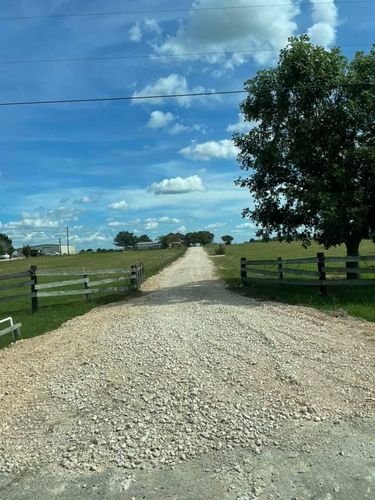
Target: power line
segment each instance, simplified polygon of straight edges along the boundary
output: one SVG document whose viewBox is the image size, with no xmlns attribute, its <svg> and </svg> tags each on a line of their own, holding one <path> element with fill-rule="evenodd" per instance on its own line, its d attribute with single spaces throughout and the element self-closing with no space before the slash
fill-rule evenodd
<svg viewBox="0 0 375 500">
<path fill-rule="evenodd" d="M 28 59 L 0 60 L 0 65 L 33 64 L 63 62 L 89 62 L 118 60 L 122 60 L 162 58 L 180 58 L 196 56 L 225 55 L 224 56 L 235 54 L 243 54 L 267 52 L 278 52 L 280 49 L 263 48 L 265 49 L 234 50 L 230 51 L 196 52 L 191 52 L 175 54 L 135 54 L 120 56 L 108 56 L 86 57 L 56 58 Z M 340 44 L 340 47 L 349 47 L 370 46 L 375 45 L 371 42 L 366 43 L 344 44 Z M 326 48 L 333 48 L 337 45 L 330 45 Z"/>
<path fill-rule="evenodd" d="M 0 102 L 0 106 L 19 106 L 32 105 L 55 104 L 81 103 L 118 101 L 141 100 L 161 99 L 168 98 L 177 98 L 192 97 L 205 96 L 224 95 L 245 93 L 245 90 L 235 90 L 233 91 L 220 91 L 189 93 L 176 94 L 154 95 L 132 96 L 120 96 L 114 97 L 92 98 L 67 99 L 51 100 L 20 101 L 6 102 Z"/>
<path fill-rule="evenodd" d="M 32 105 L 81 103 L 104 102 L 129 101 L 136 100 L 146 100 L 178 98 L 193 97 L 208 96 L 231 95 L 248 93 L 246 89 L 240 90 L 196 92 L 176 94 L 148 95 L 122 96 L 108 97 L 88 98 L 66 99 L 44 100 L 12 101 L 4 102 L 0 102 L 0 106 L 23 106 Z M 349 83 L 318 85 L 304 85 L 305 90 L 306 89 L 327 88 L 354 87 L 361 85 L 372 88 L 373 86 L 375 89 L 375 82 L 351 82 Z M 284 90 L 293 90 L 295 87 L 284 87 Z"/>
<path fill-rule="evenodd" d="M 269 3 L 265 4 L 232 5 L 224 6 L 198 7 L 187 8 L 169 9 L 127 10 L 129 11 L 112 11 L 81 13 L 70 13 L 42 15 L 20 16 L 7 16 L 0 17 L 0 21 L 10 21 L 29 20 L 46 19 L 63 18 L 86 17 L 114 16 L 119 15 L 149 14 L 164 13 L 177 13 L 201 11 L 207 11 L 226 10 L 259 8 L 278 7 L 289 7 L 295 5 L 291 3 Z M 374 0 L 336 0 L 334 4 L 349 4 L 370 3 L 374 3 Z M 301 1 L 298 5 L 304 5 L 312 8 L 316 5 L 332 5 L 332 2 L 328 1 L 315 2 L 312 4 L 306 1 Z"/>
</svg>

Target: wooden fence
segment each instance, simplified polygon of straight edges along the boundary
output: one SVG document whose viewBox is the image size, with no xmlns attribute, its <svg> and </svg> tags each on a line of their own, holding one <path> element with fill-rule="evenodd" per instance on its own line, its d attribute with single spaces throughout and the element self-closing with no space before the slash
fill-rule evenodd
<svg viewBox="0 0 375 500">
<path fill-rule="evenodd" d="M 33 266 L 27 271 L 9 274 L 0 275 L 0 282 L 3 281 L 9 282 L 4 286 L 0 286 L 0 293 L 5 292 L 5 296 L 0 296 L 0 302 L 27 299 L 31 299 L 31 309 L 33 314 L 37 311 L 39 303 L 39 299 L 47 297 L 54 297 L 75 296 L 84 295 L 86 300 L 90 300 L 91 294 L 100 293 L 129 292 L 137 289 L 143 282 L 145 278 L 144 267 L 143 262 L 139 262 L 126 269 L 100 269 L 54 270 L 38 269 L 37 266 Z M 22 292 L 15 295 L 9 295 L 8 292 L 14 289 L 23 289 Z M 54 277 L 65 278 L 59 281 L 55 280 L 51 281 Z M 118 284 L 115 286 L 105 286 L 114 283 Z M 62 290 L 56 290 L 60 288 L 65 288 Z"/>
<path fill-rule="evenodd" d="M 319 286 L 322 293 L 326 293 L 328 286 L 332 286 L 375 285 L 375 255 L 369 256 L 343 257 L 326 257 L 323 252 L 318 252 L 316 257 L 306 258 L 284 259 L 280 257 L 276 260 L 250 260 L 246 258 L 241 258 L 241 265 L 240 272 L 242 284 L 246 286 L 252 283 L 263 284 L 294 285 L 299 286 Z M 343 275 L 351 274 L 353 279 L 343 279 Z M 289 275 L 298 277 L 293 279 L 289 279 Z M 301 265 L 308 266 L 308 268 L 300 268 Z M 342 267 L 333 265 L 330 264 L 341 264 Z M 312 269 L 316 266 L 316 270 Z"/>
</svg>

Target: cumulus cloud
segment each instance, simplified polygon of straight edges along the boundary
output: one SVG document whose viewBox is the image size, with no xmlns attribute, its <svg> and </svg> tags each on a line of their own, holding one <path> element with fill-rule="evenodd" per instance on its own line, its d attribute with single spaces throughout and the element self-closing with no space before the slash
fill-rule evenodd
<svg viewBox="0 0 375 500">
<path fill-rule="evenodd" d="M 125 224 L 123 222 L 115 220 L 110 220 L 108 221 L 107 222 L 107 226 L 111 227 L 115 227 L 124 226 Z"/>
<path fill-rule="evenodd" d="M 177 74 L 173 73 L 168 76 L 160 78 L 153 83 L 146 86 L 138 92 L 133 92 L 133 97 L 146 96 L 172 95 L 181 94 L 198 93 L 208 91 L 204 87 L 198 86 L 200 87 L 189 88 L 186 78 Z M 184 107 L 189 107 L 191 102 L 191 97 L 179 97 L 175 99 L 177 104 Z M 158 99 L 153 99 L 148 103 L 155 105 L 161 105 L 164 101 L 163 97 Z M 140 103 L 140 100 L 133 100 L 132 103 Z M 212 92 L 214 88 L 209 91 Z"/>
<path fill-rule="evenodd" d="M 144 228 L 146 230 L 155 230 L 157 229 L 159 224 L 158 223 L 157 221 L 152 220 L 150 221 L 145 223 Z"/>
<path fill-rule="evenodd" d="M 154 183 L 147 189 L 157 195 L 162 194 L 179 194 L 188 193 L 196 191 L 204 191 L 202 180 L 199 176 L 195 175 L 185 178 L 177 177 L 175 178 L 165 179 L 158 183 Z"/>
<path fill-rule="evenodd" d="M 211 64 L 220 64 L 223 70 L 232 68 L 244 63 L 249 57 L 253 57 L 257 62 L 262 64 L 270 62 L 274 57 L 275 53 L 272 49 L 278 50 L 286 45 L 288 37 L 295 33 L 297 29 L 296 18 L 300 12 L 297 0 L 274 0 L 272 7 L 266 8 L 261 5 L 251 7 L 248 0 L 236 0 L 236 8 L 227 9 L 228 5 L 227 0 L 196 0 L 187 21 L 179 26 L 174 35 L 166 37 L 161 43 L 153 45 L 157 54 L 190 54 L 200 52 L 200 55 L 185 55 L 184 59 L 193 60 L 199 59 Z M 258 50 L 261 52 L 243 53 L 238 52 Z M 202 52 L 216 52 L 216 54 L 203 55 Z M 238 51 L 237 54 L 227 54 L 232 51 Z"/>
<path fill-rule="evenodd" d="M 326 46 L 333 43 L 336 38 L 336 31 L 338 20 L 338 11 L 336 6 L 334 0 L 329 0 L 324 4 L 319 0 L 309 0 L 313 7 L 313 25 L 308 30 L 308 34 L 310 37 L 312 42 L 319 45 Z"/>
<path fill-rule="evenodd" d="M 160 218 L 157 220 L 161 223 L 177 223 L 182 222 L 177 218 L 173 217 L 169 217 L 165 216 Z"/>
<path fill-rule="evenodd" d="M 109 208 L 113 210 L 125 210 L 129 208 L 129 207 L 128 203 L 124 200 L 120 200 L 122 201 L 114 202 L 108 205 L 108 209 Z"/>
<path fill-rule="evenodd" d="M 73 202 L 76 203 L 89 204 L 98 201 L 99 197 L 98 195 L 94 194 L 92 195 L 85 195 L 83 196 L 79 199 Z"/>
<path fill-rule="evenodd" d="M 102 242 L 108 242 L 112 241 L 113 237 L 104 234 L 99 231 L 96 231 L 96 232 L 85 235 L 71 234 L 70 237 L 70 241 L 79 244 L 85 243 Z"/>
<path fill-rule="evenodd" d="M 189 146 L 182 149 L 178 152 L 182 155 L 193 160 L 199 160 L 208 161 L 214 158 L 223 159 L 232 159 L 237 158 L 238 150 L 231 140 L 226 139 L 219 141 L 209 141 L 202 143 L 194 143 Z"/>
<path fill-rule="evenodd" d="M 210 230 L 220 229 L 221 228 L 227 225 L 225 224 L 227 223 L 217 222 L 216 223 L 212 223 L 207 225 L 206 228 Z"/>
<path fill-rule="evenodd" d="M 153 18 L 149 18 L 144 21 L 144 23 L 145 29 L 150 32 L 159 35 L 162 33 L 162 29 L 161 29 L 157 20 Z"/>
<path fill-rule="evenodd" d="M 156 110 L 158 111 L 153 111 L 150 116 L 150 118 L 147 124 L 147 127 L 150 128 L 156 129 L 157 128 L 162 128 L 166 127 L 169 123 L 175 120 L 175 118 L 173 114 L 169 112 L 165 113 L 162 111 Z"/>
<path fill-rule="evenodd" d="M 255 121 L 248 122 L 250 121 L 245 121 L 243 113 L 239 113 L 238 116 L 238 122 L 233 124 L 229 124 L 227 128 L 226 129 L 227 132 L 232 133 L 246 133 L 250 131 L 256 125 Z"/>
<path fill-rule="evenodd" d="M 245 222 L 247 223 L 241 223 L 243 224 L 236 225 L 236 229 L 244 230 L 245 229 L 255 229 L 257 228 L 256 225 L 250 222 Z"/>
<path fill-rule="evenodd" d="M 80 210 L 71 208 L 58 207 L 56 209 L 47 211 L 27 212 L 22 212 L 22 219 L 17 221 L 11 221 L 3 225 L 4 228 L 9 229 L 13 229 L 32 228 L 37 229 L 42 228 L 51 229 L 60 227 L 66 223 L 66 222 L 78 220 L 78 216 L 81 212 Z"/>
<path fill-rule="evenodd" d="M 141 28 L 139 23 L 138 22 L 132 26 L 129 31 L 129 37 L 132 42 L 139 43 L 142 39 L 142 33 Z"/>
</svg>

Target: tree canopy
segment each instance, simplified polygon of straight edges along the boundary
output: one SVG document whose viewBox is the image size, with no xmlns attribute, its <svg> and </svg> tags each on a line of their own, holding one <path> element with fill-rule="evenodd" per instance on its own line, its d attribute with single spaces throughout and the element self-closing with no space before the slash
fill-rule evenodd
<svg viewBox="0 0 375 500">
<path fill-rule="evenodd" d="M 195 244 L 199 244 L 203 246 L 212 243 L 212 242 L 214 238 L 214 234 L 208 231 L 199 231 L 195 232 L 190 232 L 186 234 L 186 239 L 187 245 Z"/>
<path fill-rule="evenodd" d="M 115 236 L 114 241 L 114 245 L 121 247 L 125 249 L 127 248 L 125 247 L 134 247 L 137 241 L 137 237 L 133 233 L 126 231 L 121 231 Z"/>
<path fill-rule="evenodd" d="M 230 245 L 232 242 L 234 238 L 230 235 L 224 235 L 221 237 L 222 241 L 226 244 L 224 245 Z"/>
<path fill-rule="evenodd" d="M 152 241 L 150 237 L 146 234 L 145 234 L 143 235 L 142 235 L 138 237 L 137 238 L 137 242 L 150 242 Z"/>
<path fill-rule="evenodd" d="M 12 240 L 5 234 L 4 233 L 0 233 L 0 254 L 4 254 L 6 253 L 10 255 L 13 253 L 14 249 L 12 244 Z"/>
<path fill-rule="evenodd" d="M 281 51 L 277 67 L 259 72 L 244 84 L 248 95 L 241 106 L 246 120 L 255 124 L 248 134 L 235 134 L 234 141 L 239 150 L 238 160 L 242 169 L 249 173 L 247 177 L 240 177 L 236 182 L 239 186 L 248 188 L 256 206 L 243 210 L 243 216 L 251 218 L 260 227 L 256 235 L 267 239 L 276 234 L 280 240 L 300 239 L 307 246 L 313 238 L 327 248 L 340 244 L 346 244 L 348 254 L 357 256 L 360 240 L 375 235 L 375 46 L 366 54 L 359 52 L 349 61 L 337 48 L 329 50 L 311 44 L 306 35 L 290 39 L 287 47 Z"/>
</svg>

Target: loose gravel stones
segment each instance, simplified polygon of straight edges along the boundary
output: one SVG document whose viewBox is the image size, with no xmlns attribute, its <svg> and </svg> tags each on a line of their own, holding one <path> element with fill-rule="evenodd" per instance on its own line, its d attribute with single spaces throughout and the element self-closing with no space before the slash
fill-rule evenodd
<svg viewBox="0 0 375 500">
<path fill-rule="evenodd" d="M 214 275 L 211 263 L 202 249 L 197 248 L 145 284 L 143 295 L 128 302 L 102 307 L 68 322 L 54 332 L 16 345 L 0 352 L 0 472 L 18 473 L 36 470 L 47 464 L 76 473 L 96 472 L 111 466 L 131 471 L 152 467 L 171 467 L 211 451 L 218 452 L 244 447 L 259 455 L 268 443 L 280 447 L 280 430 L 285 423 L 320 425 L 326 419 L 339 424 L 344 417 L 374 414 L 375 393 L 374 344 L 360 332 L 375 333 L 372 325 L 364 322 L 328 316 L 301 308 L 258 302 L 229 292 Z M 243 474 L 243 465 L 237 463 L 231 471 L 237 476 Z M 253 495 L 261 494 L 261 486 L 254 485 Z"/>
</svg>

